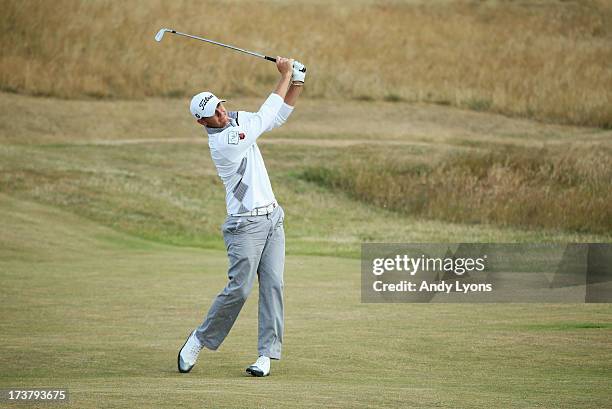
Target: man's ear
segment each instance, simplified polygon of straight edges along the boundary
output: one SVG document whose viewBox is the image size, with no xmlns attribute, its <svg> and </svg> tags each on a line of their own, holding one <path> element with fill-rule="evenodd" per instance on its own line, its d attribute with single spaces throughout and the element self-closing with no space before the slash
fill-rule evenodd
<svg viewBox="0 0 612 409">
<path fill-rule="evenodd" d="M 204 126 L 206 125 L 205 120 L 205 118 L 201 118 L 196 121 L 201 125 L 205 125 Z"/>
</svg>

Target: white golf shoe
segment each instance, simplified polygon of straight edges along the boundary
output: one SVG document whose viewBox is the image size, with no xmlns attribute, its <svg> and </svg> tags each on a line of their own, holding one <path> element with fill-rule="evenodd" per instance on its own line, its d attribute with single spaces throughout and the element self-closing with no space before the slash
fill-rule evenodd
<svg viewBox="0 0 612 409">
<path fill-rule="evenodd" d="M 268 376 L 270 372 L 270 357 L 260 356 L 255 363 L 250 366 L 246 369 L 246 372 L 253 376 L 259 377 Z"/>
<path fill-rule="evenodd" d="M 196 362 L 199 354 L 203 347 L 200 343 L 195 334 L 194 330 L 189 336 L 184 344 L 179 351 L 177 360 L 178 368 L 179 372 L 184 373 L 188 373 L 192 369 Z"/>
</svg>

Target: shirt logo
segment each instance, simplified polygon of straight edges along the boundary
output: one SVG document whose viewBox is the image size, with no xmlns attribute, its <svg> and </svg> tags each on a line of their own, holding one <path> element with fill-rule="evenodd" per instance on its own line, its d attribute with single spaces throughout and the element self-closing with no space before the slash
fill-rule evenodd
<svg viewBox="0 0 612 409">
<path fill-rule="evenodd" d="M 239 133 L 239 139 L 241 140 L 245 139 L 246 135 L 243 133 Z"/>
<path fill-rule="evenodd" d="M 238 145 L 240 139 L 242 139 L 237 131 L 229 131 L 228 134 L 228 144 Z"/>
</svg>

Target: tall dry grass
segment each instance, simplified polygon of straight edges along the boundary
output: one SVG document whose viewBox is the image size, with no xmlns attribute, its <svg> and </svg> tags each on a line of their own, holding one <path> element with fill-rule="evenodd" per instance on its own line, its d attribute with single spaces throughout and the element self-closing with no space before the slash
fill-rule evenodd
<svg viewBox="0 0 612 409">
<path fill-rule="evenodd" d="M 152 40 L 158 28 L 167 26 L 269 54 L 289 55 L 300 59 L 309 67 L 307 95 L 311 97 L 427 101 L 564 123 L 612 127 L 612 2 L 605 0 L 563 1 L 381 1 L 295 3 L 286 1 L 174 1 L 134 0 L 130 2 L 69 0 L 38 1 L 30 0 L 0 0 L 0 90 L 68 98 L 93 97 L 136 98 L 146 96 L 188 96 L 206 87 L 224 95 L 260 95 L 270 89 L 276 75 L 271 64 L 184 38 L 170 37 L 158 44 Z"/>
<path fill-rule="evenodd" d="M 609 186 L 612 179 L 612 151 L 601 144 L 593 146 L 533 149 L 523 147 L 507 147 L 488 152 L 471 152 L 449 157 L 437 164 L 425 165 L 394 157 L 392 161 L 388 155 L 374 152 L 367 154 L 357 152 L 346 161 L 331 167 L 311 167 L 302 174 L 304 179 L 335 189 L 343 191 L 360 200 L 411 215 L 462 223 L 489 223 L 504 226 L 519 226 L 529 228 L 544 228 L 597 233 L 612 232 L 612 191 Z"/>
</svg>

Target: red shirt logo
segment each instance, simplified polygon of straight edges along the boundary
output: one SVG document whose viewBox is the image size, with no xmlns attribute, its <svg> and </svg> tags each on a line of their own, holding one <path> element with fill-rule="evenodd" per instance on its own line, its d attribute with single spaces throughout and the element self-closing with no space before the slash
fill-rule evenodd
<svg viewBox="0 0 612 409">
<path fill-rule="evenodd" d="M 243 133 L 239 133 L 239 139 L 241 140 L 245 139 L 246 135 Z"/>
</svg>

